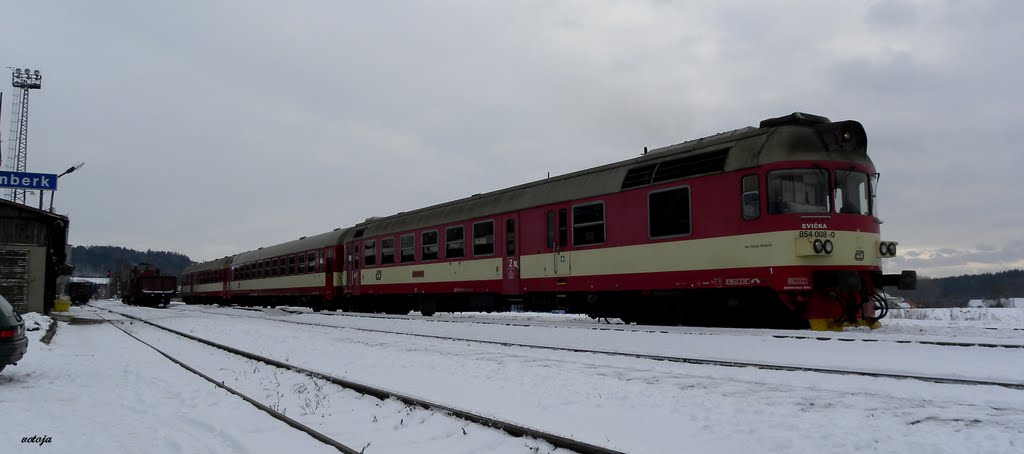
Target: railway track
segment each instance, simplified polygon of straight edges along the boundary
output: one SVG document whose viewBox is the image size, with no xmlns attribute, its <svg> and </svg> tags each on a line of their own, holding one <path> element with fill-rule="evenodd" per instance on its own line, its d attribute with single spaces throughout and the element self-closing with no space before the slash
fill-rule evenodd
<svg viewBox="0 0 1024 454">
<path fill-rule="evenodd" d="M 545 441 L 555 447 L 582 453 L 610 454 L 622 452 L 559 435 L 550 433 L 447 406 L 437 403 L 333 376 L 252 353 L 205 339 L 188 333 L 183 332 L 131 315 L 96 306 L 92 306 L 194 341 L 244 358 L 310 376 L 381 400 L 394 399 L 404 404 L 446 414 L 479 425 L 503 431 L 514 437 L 527 437 Z M 336 448 L 340 451 L 357 453 L 361 452 L 350 448 L 238 392 L 225 387 L 224 385 L 142 340 L 114 324 L 125 333 L 148 346 L 177 364 L 241 397 L 250 403 L 289 425 L 305 432 L 317 439 Z"/>
<path fill-rule="evenodd" d="M 286 416 L 286 415 L 271 408 L 235 389 L 190 366 L 181 360 L 167 353 L 148 342 L 129 332 L 111 320 L 105 318 L 101 315 L 97 314 L 111 325 L 135 340 L 145 345 L 172 362 L 224 390 L 242 399 L 265 413 L 297 430 L 302 431 L 313 438 L 346 454 L 361 454 L 361 452 L 327 436 L 312 428 Z M 132 318 L 123 314 L 118 315 Z"/>
<path fill-rule="evenodd" d="M 981 380 L 923 375 L 919 374 L 879 372 L 840 368 L 814 367 L 760 362 L 720 360 L 697 357 L 674 356 L 552 346 L 517 342 L 499 341 L 437 335 L 358 327 L 343 327 L 291 320 L 257 317 L 273 321 L 311 326 L 345 329 L 384 334 L 409 336 L 459 342 L 470 342 L 484 344 L 592 354 L 691 364 L 731 367 L 747 367 L 767 370 L 811 372 L 835 375 L 845 375 L 920 381 L 933 383 L 950 384 L 995 386 L 1013 389 L 1024 389 L 1024 382 Z M 963 347 L 972 346 L 993 347 L 989 344 L 919 341 L 904 341 L 890 340 L 890 342 Z M 847 339 L 807 335 L 779 336 L 774 335 L 771 337 L 811 340 L 829 340 L 852 341 L 857 339 Z M 242 315 L 224 314 L 213 312 L 199 311 L 213 314 L 251 318 Z M 1004 348 L 1017 348 L 1011 344 Z M 668 331 L 655 331 L 661 333 L 668 333 Z"/>
<path fill-rule="evenodd" d="M 968 342 L 943 341 L 920 339 L 892 339 L 836 336 L 823 334 L 781 334 L 776 331 L 764 335 L 780 339 L 787 339 L 849 342 L 913 344 L 953 347 L 970 347 L 1024 349 L 1024 343 Z M 469 319 L 458 320 L 430 318 L 412 318 L 405 316 L 331 312 L 321 312 L 317 315 L 375 319 L 414 320 L 435 323 L 471 323 L 507 326 L 528 326 L 565 327 L 551 322 L 540 323 L 516 321 Z M 572 328 L 602 331 L 633 331 L 647 333 L 703 335 L 707 336 L 728 335 L 733 333 L 712 332 L 708 329 L 681 331 L 638 325 L 580 325 Z M 261 308 L 239 307 L 228 307 L 232 309 L 261 313 L 265 313 Z M 278 310 L 297 315 L 310 315 L 314 313 L 278 308 Z M 267 319 L 318 326 L 332 326 L 271 318 Z M 189 310 L 219 315 L 234 316 L 229 314 L 191 309 Z"/>
</svg>

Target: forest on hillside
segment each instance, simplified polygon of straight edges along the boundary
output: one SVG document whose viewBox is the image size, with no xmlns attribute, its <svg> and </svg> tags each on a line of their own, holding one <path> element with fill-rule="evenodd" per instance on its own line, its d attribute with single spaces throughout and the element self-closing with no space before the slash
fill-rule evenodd
<svg viewBox="0 0 1024 454">
<path fill-rule="evenodd" d="M 941 278 L 923 278 L 918 281 L 918 289 L 909 291 L 900 291 L 892 289 L 885 289 L 889 294 L 906 298 L 914 302 L 917 307 L 964 307 L 972 299 L 1024 298 L 1024 270 L 1012 270 L 996 273 L 989 273 Z"/>
<path fill-rule="evenodd" d="M 143 251 L 114 246 L 72 246 L 69 262 L 75 267 L 73 275 L 77 277 L 106 277 L 109 271 L 114 275 L 123 275 L 134 266 L 140 263 L 148 263 L 154 265 L 160 269 L 162 274 L 178 276 L 188 266 L 192 263 L 190 258 L 182 254 L 174 252 L 149 250 Z"/>
</svg>

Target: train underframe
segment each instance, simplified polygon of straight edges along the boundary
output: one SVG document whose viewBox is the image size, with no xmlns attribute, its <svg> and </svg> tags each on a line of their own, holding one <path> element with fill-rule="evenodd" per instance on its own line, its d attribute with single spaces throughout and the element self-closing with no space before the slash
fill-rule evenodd
<svg viewBox="0 0 1024 454">
<path fill-rule="evenodd" d="M 297 296 L 234 296 L 230 299 L 185 297 L 186 303 L 273 307 L 280 306 L 298 306 L 350 312 L 401 314 L 417 311 L 426 316 L 441 312 L 498 312 L 521 311 L 581 313 L 596 318 L 617 318 L 626 323 L 674 325 L 829 330 L 838 330 L 852 326 L 878 327 L 888 308 L 881 288 L 889 285 L 908 290 L 916 285 L 916 275 L 909 271 L 899 275 L 884 275 L 876 271 L 823 270 L 813 272 L 812 287 L 791 290 L 762 286 L 677 290 L 598 292 L 541 292 L 518 295 L 453 293 L 437 294 L 394 294 L 346 296 L 327 301 L 322 295 L 312 294 Z"/>
<path fill-rule="evenodd" d="M 135 294 L 130 293 L 122 296 L 122 301 L 124 304 L 131 305 L 155 307 L 160 306 L 167 307 L 175 293 L 171 292 L 154 292 L 152 293 L 145 292 L 141 293 Z"/>
</svg>

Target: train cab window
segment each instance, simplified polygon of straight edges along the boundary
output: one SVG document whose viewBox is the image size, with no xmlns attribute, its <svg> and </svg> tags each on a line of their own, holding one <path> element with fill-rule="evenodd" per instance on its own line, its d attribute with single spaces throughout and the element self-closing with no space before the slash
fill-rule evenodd
<svg viewBox="0 0 1024 454">
<path fill-rule="evenodd" d="M 742 178 L 741 186 L 741 199 L 742 215 L 745 220 L 752 220 L 760 217 L 760 190 L 759 186 L 758 175 L 747 175 Z"/>
<path fill-rule="evenodd" d="M 464 255 L 464 228 L 461 226 L 447 228 L 445 236 L 446 244 L 446 258 L 462 258 Z"/>
<path fill-rule="evenodd" d="M 400 262 L 403 263 L 415 261 L 415 234 L 405 234 L 400 237 Z"/>
<path fill-rule="evenodd" d="M 872 214 L 870 203 L 871 201 L 870 193 L 869 178 L 867 174 L 862 172 L 841 170 L 835 172 L 836 183 L 834 196 L 837 213 L 868 215 Z"/>
<path fill-rule="evenodd" d="M 787 169 L 768 172 L 768 210 L 770 214 L 799 213 L 826 213 L 830 212 L 828 188 L 828 172 L 824 169 Z"/>
<path fill-rule="evenodd" d="M 363 245 L 364 265 L 367 266 L 371 266 L 376 265 L 376 240 L 366 240 Z"/>
<path fill-rule="evenodd" d="M 438 256 L 438 231 L 436 230 L 422 232 L 421 237 L 421 260 L 436 260 Z"/>
<path fill-rule="evenodd" d="M 494 245 L 495 241 L 494 228 L 494 220 L 473 223 L 473 252 L 474 256 L 490 255 L 494 255 Z"/>
<path fill-rule="evenodd" d="M 575 206 L 572 208 L 573 226 L 573 246 L 579 246 L 605 243 L 605 225 L 604 202 L 597 202 L 588 204 Z"/>
<path fill-rule="evenodd" d="M 687 235 L 691 233 L 690 187 L 678 187 L 669 189 L 654 191 L 648 194 L 649 237 L 656 238 Z"/>
<path fill-rule="evenodd" d="M 394 238 L 387 238 L 381 240 L 381 265 L 394 264 Z"/>
</svg>

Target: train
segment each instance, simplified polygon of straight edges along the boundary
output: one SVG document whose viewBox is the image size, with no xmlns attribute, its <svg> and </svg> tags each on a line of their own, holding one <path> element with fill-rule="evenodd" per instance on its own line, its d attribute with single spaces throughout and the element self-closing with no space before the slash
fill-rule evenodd
<svg viewBox="0 0 1024 454">
<path fill-rule="evenodd" d="M 146 263 L 140 263 L 132 268 L 128 273 L 127 278 L 122 280 L 124 286 L 121 290 L 122 302 L 129 305 L 160 306 L 167 307 L 172 299 L 177 293 L 177 277 L 168 275 L 162 275 L 159 267 Z"/>
<path fill-rule="evenodd" d="M 68 284 L 68 294 L 70 299 L 73 304 L 85 304 L 91 299 L 95 292 L 95 286 L 92 282 L 84 281 L 73 281 Z"/>
<path fill-rule="evenodd" d="M 439 311 L 563 311 L 621 320 L 627 323 L 773 327 L 838 330 L 851 326 L 878 327 L 886 312 L 885 287 L 915 289 L 917 277 L 913 270 L 884 274 L 881 262 L 896 256 L 898 242 L 881 238 L 877 206 L 878 173 L 867 153 L 867 135 L 861 123 L 851 120 L 833 122 L 826 117 L 798 112 L 750 126 L 647 151 L 630 159 L 384 217 L 374 217 L 350 226 L 193 265 L 183 271 L 181 296 L 186 303 L 261 306 L 295 305 L 351 311 L 401 314 L 417 311 L 428 317 Z"/>
</svg>

